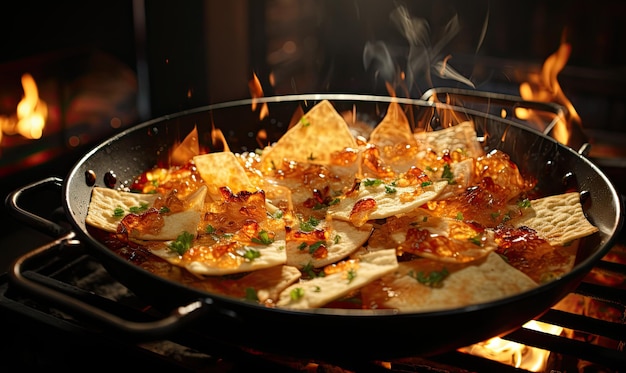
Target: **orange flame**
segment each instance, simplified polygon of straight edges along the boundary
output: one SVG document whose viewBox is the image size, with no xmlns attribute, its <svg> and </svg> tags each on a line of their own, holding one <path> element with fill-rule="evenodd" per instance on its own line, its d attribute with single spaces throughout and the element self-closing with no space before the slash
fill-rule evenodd
<svg viewBox="0 0 626 373">
<path fill-rule="evenodd" d="M 175 165 L 183 165 L 193 158 L 195 156 L 200 154 L 200 150 L 198 134 L 197 128 L 198 127 L 194 126 L 193 130 L 188 134 L 182 142 L 174 147 L 170 155 L 170 164 Z"/>
<path fill-rule="evenodd" d="M 567 110 L 566 118 L 559 120 L 554 128 L 553 136 L 558 141 L 567 145 L 570 139 L 571 124 L 581 125 L 581 120 L 573 105 L 564 93 L 558 81 L 558 75 L 565 66 L 571 53 L 571 47 L 569 43 L 562 42 L 556 52 L 551 55 L 545 60 L 540 73 L 536 74 L 529 74 L 528 81 L 524 82 L 520 85 L 520 94 L 523 99 L 531 101 L 550 102 L 556 103 L 564 106 Z"/>
<path fill-rule="evenodd" d="M 19 102 L 16 109 L 16 116 L 6 117 L 0 117 L 0 122 L 2 131 L 0 131 L 0 141 L 2 138 L 2 133 L 10 135 L 19 134 L 28 139 L 38 139 L 42 137 L 48 113 L 48 108 L 46 103 L 39 98 L 39 92 L 35 81 L 31 74 L 26 73 L 21 76 L 21 81 L 24 92 L 24 96 Z"/>
<path fill-rule="evenodd" d="M 545 350 L 502 339 L 497 336 L 486 341 L 479 343 L 461 349 L 459 351 L 482 357 L 511 366 L 533 372 L 541 372 L 545 369 L 550 352 Z M 563 330 L 563 328 L 533 320 L 524 324 L 524 328 L 547 333 L 554 335 L 559 335 Z"/>
<path fill-rule="evenodd" d="M 253 73 L 253 77 L 248 84 L 250 92 L 252 99 L 252 111 L 255 111 L 257 107 L 257 103 L 256 99 L 264 96 L 264 94 L 260 81 L 257 76 L 257 75 Z M 259 118 L 262 119 L 269 115 L 269 110 L 266 102 L 261 107 Z"/>
</svg>

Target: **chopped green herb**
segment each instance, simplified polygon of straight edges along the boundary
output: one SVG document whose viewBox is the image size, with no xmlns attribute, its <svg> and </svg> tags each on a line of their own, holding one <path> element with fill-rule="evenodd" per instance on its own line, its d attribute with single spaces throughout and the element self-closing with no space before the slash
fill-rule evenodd
<svg viewBox="0 0 626 373">
<path fill-rule="evenodd" d="M 273 216 L 274 219 L 281 219 L 283 217 L 284 213 L 283 211 L 279 209 L 279 210 L 276 211 Z"/>
<path fill-rule="evenodd" d="M 314 278 L 316 277 L 316 273 L 315 273 L 313 264 L 310 262 L 309 262 L 302 268 L 302 272 L 306 274 L 309 278 Z"/>
<path fill-rule="evenodd" d="M 355 270 L 351 268 L 351 269 L 348 270 L 347 275 L 348 283 L 351 283 L 353 281 L 357 274 Z"/>
<path fill-rule="evenodd" d="M 498 212 L 494 212 L 490 214 L 492 220 L 496 220 L 500 215 L 500 213 Z"/>
<path fill-rule="evenodd" d="M 274 239 L 270 236 L 268 232 L 264 230 L 261 230 L 258 235 L 258 237 L 254 237 L 250 240 L 254 243 L 265 245 L 269 245 L 274 242 Z"/>
<path fill-rule="evenodd" d="M 123 208 L 119 206 L 115 208 L 113 212 L 113 217 L 118 218 L 124 217 L 125 213 Z"/>
<path fill-rule="evenodd" d="M 526 198 L 518 202 L 518 206 L 521 208 L 527 208 L 531 207 L 531 203 L 529 199 Z"/>
<path fill-rule="evenodd" d="M 216 230 L 213 226 L 209 224 L 210 225 L 207 225 L 205 229 L 206 233 L 210 234 L 214 234 L 216 231 Z"/>
<path fill-rule="evenodd" d="M 251 261 L 253 261 L 261 256 L 261 254 L 258 250 L 252 249 L 248 249 L 243 253 L 243 257 L 248 260 Z"/>
<path fill-rule="evenodd" d="M 440 271 L 432 271 L 426 276 L 423 271 L 418 272 L 410 271 L 408 275 L 424 285 L 432 287 L 441 287 L 443 281 L 449 274 L 448 269 L 444 268 Z"/>
<path fill-rule="evenodd" d="M 383 182 L 382 180 L 378 179 L 366 179 L 362 182 L 363 184 L 363 185 L 367 187 L 372 186 L 377 186 L 382 184 Z"/>
<path fill-rule="evenodd" d="M 320 220 L 315 218 L 316 217 L 311 216 L 306 222 L 301 222 L 300 225 L 300 230 L 304 232 L 310 232 L 314 230 L 316 226 L 320 223 Z"/>
<path fill-rule="evenodd" d="M 299 287 L 296 287 L 290 291 L 290 298 L 295 301 L 296 300 L 298 300 L 304 296 L 304 289 Z"/>
<path fill-rule="evenodd" d="M 389 194 L 393 194 L 397 192 L 397 190 L 393 187 L 389 186 L 385 186 L 385 193 Z"/>
<path fill-rule="evenodd" d="M 463 220 L 464 218 L 463 214 L 461 213 L 463 212 L 458 212 L 456 216 L 456 219 L 459 220 Z"/>
<path fill-rule="evenodd" d="M 304 242 L 302 242 L 298 247 L 299 250 L 304 250 L 308 245 Z"/>
<path fill-rule="evenodd" d="M 431 181 L 424 181 L 426 182 L 422 182 L 421 185 L 422 188 L 432 185 L 434 183 Z"/>
<path fill-rule="evenodd" d="M 129 211 L 132 213 L 136 213 L 135 214 L 143 212 L 147 210 L 149 206 L 148 203 L 142 202 L 141 204 L 140 202 L 140 206 L 136 206 L 130 207 Z"/>
<path fill-rule="evenodd" d="M 314 292 L 321 292 L 321 288 L 319 286 L 315 286 L 314 288 Z"/>
<path fill-rule="evenodd" d="M 340 243 L 341 239 L 341 236 L 337 234 L 338 235 L 335 235 L 333 240 L 334 244 L 336 244 Z"/>
<path fill-rule="evenodd" d="M 249 287 L 245 289 L 245 299 L 251 301 L 256 301 L 260 300 L 258 298 L 257 291 L 253 288 Z"/>
<path fill-rule="evenodd" d="M 312 254 L 316 251 L 321 247 L 326 245 L 326 242 L 324 241 L 317 241 L 309 246 L 309 253 Z"/>
<path fill-rule="evenodd" d="M 300 120 L 300 121 L 302 125 L 302 126 L 306 127 L 310 126 L 310 123 L 306 117 L 302 117 Z"/>
<path fill-rule="evenodd" d="M 478 246 L 481 246 L 482 244 L 482 239 L 481 235 L 479 235 L 469 238 L 469 241 L 474 244 Z"/>
<path fill-rule="evenodd" d="M 442 175 L 442 179 L 447 180 L 448 182 L 448 184 L 454 184 L 454 175 L 451 170 L 451 166 L 450 165 L 446 163 L 443 168 Z"/>
<path fill-rule="evenodd" d="M 192 234 L 184 231 L 173 241 L 169 244 L 169 248 L 180 255 L 183 255 L 191 246 L 192 241 L 196 237 Z"/>
<path fill-rule="evenodd" d="M 166 214 L 170 212 L 170 209 L 168 207 L 164 206 L 160 208 L 159 211 L 160 214 Z"/>
</svg>

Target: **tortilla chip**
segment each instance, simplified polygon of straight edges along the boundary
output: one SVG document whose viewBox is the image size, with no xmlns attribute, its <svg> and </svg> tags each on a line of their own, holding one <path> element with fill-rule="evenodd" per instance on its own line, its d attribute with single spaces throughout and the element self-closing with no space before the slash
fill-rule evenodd
<svg viewBox="0 0 626 373">
<path fill-rule="evenodd" d="M 272 302 L 276 302 L 280 293 L 287 287 L 297 281 L 301 276 L 301 272 L 295 267 L 284 265 L 280 265 L 251 272 L 240 278 L 234 278 L 226 276 L 207 276 L 187 284 L 202 290 L 239 298 L 253 300 L 255 297 L 260 303 Z"/>
<path fill-rule="evenodd" d="M 233 193 L 238 193 L 242 191 L 247 191 L 254 192 L 256 189 L 249 179 L 244 168 L 232 152 L 214 152 L 193 157 L 194 163 L 198 171 L 208 188 L 208 195 L 212 200 L 217 201 L 222 199 L 219 188 L 226 186 L 230 188 Z"/>
<path fill-rule="evenodd" d="M 433 151 L 440 155 L 446 150 L 451 152 L 460 150 L 468 157 L 475 158 L 485 155 L 484 151 L 477 139 L 477 135 L 473 122 L 467 121 L 454 126 L 435 131 L 429 131 L 419 132 L 414 135 L 419 147 L 425 151 Z"/>
<path fill-rule="evenodd" d="M 264 170 L 280 169 L 284 160 L 325 165 L 331 164 L 333 153 L 343 151 L 347 148 L 357 148 L 356 141 L 352 135 L 345 120 L 338 113 L 329 101 L 325 100 L 316 105 L 308 112 L 273 145 L 264 149 L 261 162 Z"/>
<path fill-rule="evenodd" d="M 363 303 L 366 307 L 381 309 L 396 309 L 403 312 L 422 312 L 446 310 L 489 302 L 508 297 L 534 288 L 538 286 L 533 280 L 508 264 L 497 253 L 491 253 L 485 259 L 465 264 L 455 264 L 426 259 L 420 259 L 399 263 L 397 270 L 365 286 L 361 291 Z"/>
<path fill-rule="evenodd" d="M 121 219 L 133 209 L 140 209 L 144 210 L 153 205 L 155 201 L 159 196 L 155 194 L 143 194 L 127 192 L 101 187 L 93 187 L 91 197 L 85 222 L 89 225 L 98 228 L 107 232 L 116 232 Z M 123 212 L 123 214 L 116 214 L 116 209 Z"/>
<path fill-rule="evenodd" d="M 406 215 L 390 217 L 376 229 L 368 243 L 368 251 L 392 248 L 396 248 L 400 254 L 407 253 L 439 261 L 451 263 L 465 263 L 484 258 L 498 248 L 493 231 L 477 229 L 472 225 L 461 220 L 431 215 L 426 209 L 419 208 Z"/>
<path fill-rule="evenodd" d="M 417 146 L 417 142 L 414 136 L 407 118 L 400 105 L 396 102 L 392 102 L 389 106 L 386 115 L 370 134 L 369 138 L 369 142 L 381 148 L 389 146 L 394 146 L 398 144 L 414 146 Z"/>
<path fill-rule="evenodd" d="M 174 265 L 186 268 L 188 271 L 197 275 L 206 275 L 210 276 L 249 272 L 268 268 L 286 263 L 286 244 L 284 236 L 274 240 L 270 245 L 233 245 L 227 254 L 218 256 L 213 253 L 215 249 L 220 250 L 223 246 L 213 247 L 202 246 L 196 243 L 188 251 L 195 258 L 201 258 L 201 260 L 195 259 L 187 259 L 185 255 L 182 256 L 168 247 L 172 242 L 167 242 L 156 245 L 152 245 L 148 246 L 152 253 L 166 260 Z M 258 256 L 252 259 L 246 258 L 246 253 L 255 252 Z M 228 242 L 222 245 L 228 246 Z"/>
<path fill-rule="evenodd" d="M 325 246 L 327 251 L 326 255 L 322 257 L 318 257 L 309 251 L 310 245 L 302 245 L 302 241 L 287 241 L 287 264 L 300 268 L 307 266 L 311 266 L 314 268 L 319 268 L 341 260 L 348 256 L 363 245 L 369 237 L 372 231 L 373 226 L 366 224 L 360 227 L 356 227 L 347 222 L 341 221 L 323 221 L 319 224 L 326 225 L 326 227 L 317 227 L 326 229 L 328 233 L 328 239 Z"/>
<path fill-rule="evenodd" d="M 398 266 L 395 250 L 383 250 L 366 254 L 359 257 L 333 265 L 335 271 L 322 277 L 317 277 L 313 279 L 293 284 L 282 291 L 276 306 L 299 309 L 305 309 L 321 307 L 332 301 L 345 296 L 363 286 L 395 270 Z"/>
<path fill-rule="evenodd" d="M 339 202 L 329 207 L 328 212 L 332 217 L 339 220 L 350 221 L 357 227 L 363 225 L 367 220 L 380 219 L 399 214 L 407 213 L 436 198 L 444 189 L 448 183 L 447 181 L 436 182 L 426 186 L 417 186 L 399 187 L 384 183 L 375 183 L 375 185 L 366 186 L 368 180 L 373 179 L 367 179 L 362 181 L 358 191 L 349 194 L 340 198 Z M 360 205 L 374 201 L 376 202 L 372 206 L 365 211 L 360 209 Z"/>
<path fill-rule="evenodd" d="M 125 215 L 131 213 L 132 208 L 144 211 L 151 207 L 159 196 L 155 194 L 138 194 L 99 187 L 95 187 L 92 191 L 92 196 L 85 223 L 109 232 L 115 232 L 124 216 L 115 216 L 113 209 L 121 209 Z M 202 215 L 207 188 L 201 187 L 183 201 L 186 210 L 180 212 L 161 215 L 164 222 L 163 226 L 156 234 L 142 232 L 134 230 L 128 232 L 130 238 L 140 240 L 173 240 L 184 231 L 195 234 Z"/>
<path fill-rule="evenodd" d="M 599 230 L 587 220 L 580 202 L 580 193 L 576 192 L 572 192 L 563 194 L 545 197 L 531 201 L 531 207 L 521 209 L 522 216 L 511 219 L 509 223 L 516 227 L 520 227 L 525 226 L 535 230 L 540 237 L 548 241 L 552 246 L 560 246 L 565 245 L 577 239 L 593 234 Z"/>
</svg>

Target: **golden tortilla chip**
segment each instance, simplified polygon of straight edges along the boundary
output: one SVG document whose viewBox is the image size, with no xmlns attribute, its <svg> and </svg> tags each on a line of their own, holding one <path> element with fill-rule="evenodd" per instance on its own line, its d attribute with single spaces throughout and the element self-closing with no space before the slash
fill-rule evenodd
<svg viewBox="0 0 626 373">
<path fill-rule="evenodd" d="M 127 192 L 101 187 L 93 187 L 91 197 L 86 218 L 86 224 L 96 227 L 107 232 L 116 232 L 121 219 L 132 211 L 144 211 L 151 207 L 159 196 L 156 194 L 143 194 Z"/>
<path fill-rule="evenodd" d="M 208 188 L 208 194 L 211 199 L 215 201 L 221 200 L 221 194 L 218 189 L 225 186 L 230 188 L 233 193 L 238 193 L 242 191 L 255 191 L 256 189 L 249 179 L 244 168 L 232 152 L 217 152 L 200 155 L 193 157 L 194 164 Z"/>
<path fill-rule="evenodd" d="M 414 135 L 421 150 L 428 151 L 433 151 L 440 155 L 446 150 L 451 152 L 459 150 L 468 157 L 475 158 L 485 155 L 484 151 L 477 139 L 477 134 L 472 122 L 466 121 L 454 126 L 435 131 L 429 131 L 419 132 Z"/>
<path fill-rule="evenodd" d="M 364 306 L 379 309 L 394 309 L 404 312 L 423 312 L 447 310 L 494 301 L 500 299 L 532 289 L 538 286 L 533 280 L 508 264 L 497 253 L 491 253 L 484 259 L 465 264 L 446 263 L 428 259 L 420 259 L 399 263 L 397 270 L 363 287 L 361 291 Z"/>
<path fill-rule="evenodd" d="M 396 248 L 400 254 L 407 253 L 439 261 L 453 263 L 465 263 L 484 258 L 498 248 L 492 231 L 479 229 L 461 220 L 431 215 L 426 209 L 419 208 L 406 215 L 390 217 L 374 231 L 368 243 L 368 250 L 377 250 L 391 248 Z"/>
<path fill-rule="evenodd" d="M 286 244 L 284 236 L 278 238 L 268 245 L 242 245 L 238 245 L 235 240 L 224 242 L 222 246 L 206 246 L 196 243 L 182 256 L 170 248 L 171 242 L 167 242 L 159 244 L 152 244 L 148 246 L 151 252 L 174 265 L 186 268 L 191 273 L 210 276 L 249 272 L 268 268 L 286 263 Z M 228 254 L 217 256 L 215 250 L 221 250 L 223 246 L 229 247 Z M 186 255 L 193 256 L 188 259 Z"/>
<path fill-rule="evenodd" d="M 347 222 L 341 221 L 321 221 L 322 228 L 326 230 L 328 238 L 323 243 L 324 256 L 320 256 L 315 248 L 319 247 L 319 241 L 308 245 L 302 241 L 287 241 L 287 264 L 300 268 L 307 266 L 318 268 L 325 266 L 343 259 L 351 254 L 365 243 L 369 237 L 372 231 L 372 227 L 369 223 L 360 227 L 356 227 Z"/>
<path fill-rule="evenodd" d="M 352 135 L 345 120 L 338 113 L 329 101 L 325 100 L 316 105 L 308 112 L 273 145 L 264 149 L 261 162 L 264 170 L 280 169 L 284 160 L 325 165 L 331 164 L 332 153 L 343 151 L 347 148 L 357 148 L 356 141 Z"/>
<path fill-rule="evenodd" d="M 572 192 L 563 194 L 545 197 L 531 201 L 531 207 L 521 209 L 522 216 L 511 219 L 509 223 L 516 227 L 520 227 L 525 226 L 535 230 L 540 237 L 548 241 L 552 246 L 560 246 L 565 245 L 577 239 L 593 234 L 599 230 L 587 220 L 580 202 L 580 193 L 576 192 Z"/>
<path fill-rule="evenodd" d="M 436 198 L 444 189 L 448 183 L 447 181 L 435 182 L 425 186 L 420 185 L 416 186 L 400 187 L 374 179 L 366 179 L 361 182 L 358 190 L 340 198 L 339 202 L 329 207 L 328 212 L 333 218 L 351 222 L 356 226 L 360 226 L 369 220 L 386 218 L 394 215 L 407 213 Z"/>
<path fill-rule="evenodd" d="M 382 250 L 358 256 L 358 259 L 353 259 L 334 264 L 330 274 L 293 284 L 281 292 L 277 306 L 298 309 L 305 309 L 321 307 L 332 301 L 345 296 L 351 292 L 395 270 L 398 266 L 395 250 Z"/>
<path fill-rule="evenodd" d="M 216 276 L 209 276 L 200 278 L 188 284 L 194 287 L 211 292 L 244 299 L 253 300 L 255 299 L 262 303 L 271 302 L 276 302 L 280 293 L 287 287 L 297 281 L 301 276 L 301 272 L 295 267 L 284 265 L 280 265 L 251 272 L 242 277 Z"/>
<path fill-rule="evenodd" d="M 86 219 L 86 223 L 108 232 L 116 232 L 118 226 L 125 215 L 133 212 L 139 214 L 151 208 L 159 196 L 154 194 L 138 194 L 99 187 L 92 189 L 92 195 Z M 164 222 L 160 230 L 156 233 L 143 232 L 134 230 L 128 232 L 130 238 L 141 240 L 172 240 L 185 231 L 195 234 L 202 215 L 207 188 L 202 186 L 183 201 L 186 210 L 175 213 L 168 213 L 160 214 Z"/>
<path fill-rule="evenodd" d="M 369 142 L 381 148 L 389 146 L 394 146 L 399 144 L 404 145 L 416 146 L 417 142 L 411 129 L 408 119 L 403 111 L 401 106 L 396 102 L 391 102 L 389 106 L 386 114 L 382 121 L 378 124 L 370 134 L 368 143 Z"/>
</svg>

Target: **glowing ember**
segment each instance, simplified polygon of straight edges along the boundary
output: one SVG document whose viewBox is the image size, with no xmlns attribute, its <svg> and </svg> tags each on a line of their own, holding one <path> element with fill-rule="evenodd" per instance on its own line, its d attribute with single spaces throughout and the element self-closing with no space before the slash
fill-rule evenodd
<svg viewBox="0 0 626 373">
<path fill-rule="evenodd" d="M 565 66 L 569 58 L 571 51 L 571 45 L 563 41 L 558 50 L 547 58 L 544 63 L 540 73 L 533 74 L 529 74 L 528 81 L 520 84 L 520 94 L 523 99 L 531 101 L 548 102 L 552 102 L 564 106 L 567 110 L 566 118 L 557 122 L 553 134 L 554 138 L 565 145 L 569 143 L 571 128 L 572 124 L 580 125 L 581 121 L 573 105 L 565 95 L 558 81 L 558 75 Z M 517 113 L 520 116 L 529 114 Z"/>
<path fill-rule="evenodd" d="M 38 139 L 42 136 L 48 114 L 47 104 L 39 98 L 39 92 L 34 78 L 30 74 L 26 73 L 22 75 L 21 81 L 24 92 L 24 96 L 18 104 L 16 110 L 16 115 L 7 117 L 0 116 L 0 123 L 2 131 L 0 131 L 0 141 L 2 138 L 2 134 L 13 135 L 18 134 L 28 139 Z"/>
</svg>

